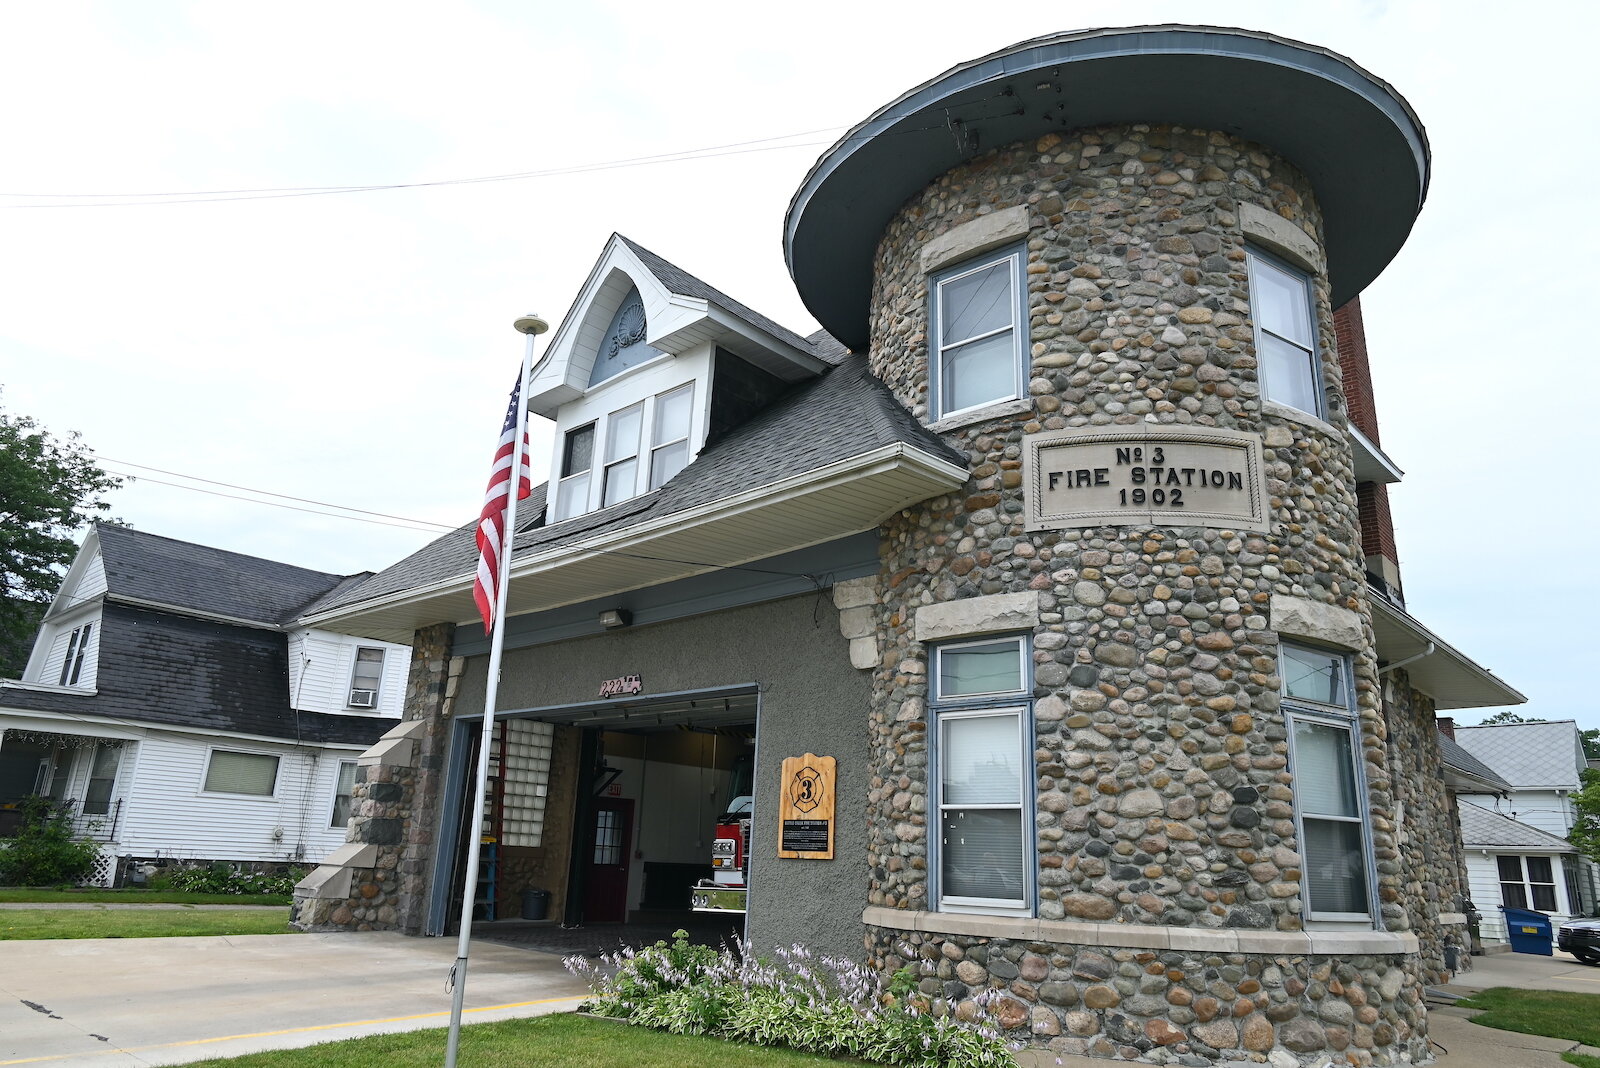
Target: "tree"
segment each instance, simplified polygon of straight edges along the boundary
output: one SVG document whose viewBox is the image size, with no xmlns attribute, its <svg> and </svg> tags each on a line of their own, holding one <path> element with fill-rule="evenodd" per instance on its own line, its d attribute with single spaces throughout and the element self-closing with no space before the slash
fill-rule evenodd
<svg viewBox="0 0 1600 1068">
<path fill-rule="evenodd" d="M 1481 720 L 1478 725 L 1491 725 L 1515 723 L 1545 722 L 1542 718 L 1534 717 L 1524 717 L 1509 709 L 1504 709 Z"/>
<path fill-rule="evenodd" d="M 1581 787 L 1571 798 L 1576 816 L 1568 838 L 1572 845 L 1589 858 L 1600 861 L 1600 771 L 1586 769 L 1581 774 Z"/>
<path fill-rule="evenodd" d="M 1591 728 L 1580 732 L 1580 738 L 1582 743 L 1584 754 L 1586 760 L 1600 760 L 1600 728 Z"/>
<path fill-rule="evenodd" d="M 122 485 L 124 480 L 101 470 L 76 431 L 58 439 L 27 416 L 9 414 L 0 407 L 0 677 L 17 677 L 25 665 L 33 633 L 76 550 L 74 534 L 110 507 L 100 496 Z"/>
</svg>

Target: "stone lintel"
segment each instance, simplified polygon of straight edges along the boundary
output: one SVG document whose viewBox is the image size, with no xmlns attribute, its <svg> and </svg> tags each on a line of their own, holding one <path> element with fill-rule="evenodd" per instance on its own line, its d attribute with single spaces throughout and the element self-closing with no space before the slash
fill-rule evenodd
<svg viewBox="0 0 1600 1068">
<path fill-rule="evenodd" d="M 1364 643 L 1364 629 L 1362 619 L 1355 611 L 1309 599 L 1278 594 L 1273 594 L 1270 601 L 1270 627 L 1281 636 L 1306 639 L 1351 650 L 1360 649 Z"/>
<path fill-rule="evenodd" d="M 1031 631 L 1039 625 L 1038 595 L 1032 591 L 974 597 L 919 607 L 916 612 L 915 629 L 918 642 L 928 642 L 1008 631 Z"/>
<path fill-rule="evenodd" d="M 315 869 L 295 885 L 295 896 L 316 899 L 345 899 L 350 896 L 352 881 L 352 867 L 335 864 L 324 864 Z"/>
<path fill-rule="evenodd" d="M 1406 932 L 1354 931 L 1311 931 L 1289 932 L 1042 920 L 1037 918 L 898 910 L 873 905 L 864 910 L 861 920 L 869 926 L 930 934 L 960 935 L 1110 948 L 1164 949 L 1210 953 L 1243 953 L 1341 956 L 1358 955 L 1415 954 L 1420 950 L 1416 935 Z"/>
<path fill-rule="evenodd" d="M 921 270 L 925 273 L 929 273 L 967 258 L 996 248 L 1026 236 L 1030 228 L 1027 205 L 1018 205 L 993 212 L 955 226 L 924 244 L 920 253 Z"/>
<path fill-rule="evenodd" d="M 1316 240 L 1298 225 L 1267 209 L 1249 202 L 1240 202 L 1238 215 L 1241 231 L 1248 241 L 1312 274 L 1320 274 L 1322 256 Z"/>
<path fill-rule="evenodd" d="M 1262 399 L 1261 404 L 1262 413 L 1302 425 L 1317 431 L 1327 437 L 1337 441 L 1348 441 L 1346 435 L 1331 423 L 1299 409 L 1268 399 Z M 1292 437 L 1287 441 L 1274 443 L 1269 427 L 1267 445 L 1272 446 L 1279 444 L 1292 444 Z"/>
<path fill-rule="evenodd" d="M 395 766 L 408 767 L 414 764 L 415 743 L 408 737 L 397 737 L 391 738 L 386 735 L 357 758 L 357 766 Z M 421 724 L 425 721 L 412 721 Z"/>
</svg>

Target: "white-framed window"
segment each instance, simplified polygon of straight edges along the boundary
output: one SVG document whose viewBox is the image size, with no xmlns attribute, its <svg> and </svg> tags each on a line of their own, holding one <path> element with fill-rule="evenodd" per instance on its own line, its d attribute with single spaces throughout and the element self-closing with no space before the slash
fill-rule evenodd
<svg viewBox="0 0 1600 1068">
<path fill-rule="evenodd" d="M 373 708 L 377 706 L 381 685 L 385 654 L 381 647 L 358 647 L 355 655 L 347 704 L 353 708 Z"/>
<path fill-rule="evenodd" d="M 1360 765 L 1359 727 L 1352 698 L 1350 660 L 1344 655 L 1287 643 L 1280 647 L 1279 666 L 1283 705 L 1290 730 L 1290 758 L 1294 784 L 1296 818 L 1300 832 L 1305 916 L 1312 920 L 1371 923 L 1374 891 L 1365 784 Z"/>
<path fill-rule="evenodd" d="M 215 749 L 211 751 L 203 787 L 203 792 L 251 796 L 268 797 L 274 794 L 279 764 L 278 755 Z"/>
<path fill-rule="evenodd" d="M 591 423 L 567 432 L 563 444 L 561 471 L 554 518 L 559 521 L 587 512 L 596 427 Z"/>
<path fill-rule="evenodd" d="M 116 774 L 120 760 L 121 742 L 103 743 L 96 746 L 93 753 L 82 810 L 85 815 L 103 815 L 109 813 Z"/>
<path fill-rule="evenodd" d="M 1247 249 L 1251 307 L 1259 379 L 1263 397 L 1321 418 L 1324 412 L 1310 276 L 1254 249 Z"/>
<path fill-rule="evenodd" d="M 651 434 L 652 447 L 650 461 L 649 490 L 658 489 L 688 464 L 689 440 L 693 409 L 693 382 L 661 394 L 655 398 L 653 424 Z"/>
<path fill-rule="evenodd" d="M 642 401 L 611 413 L 608 417 L 601 508 L 635 497 L 638 492 L 638 460 L 645 405 Z"/>
<path fill-rule="evenodd" d="M 76 686 L 81 676 L 83 665 L 94 629 L 94 622 L 88 622 L 73 630 L 69 638 L 68 645 L 58 681 L 61 686 Z"/>
<path fill-rule="evenodd" d="M 350 818 L 357 765 L 355 761 L 341 761 L 338 766 L 332 810 L 330 820 L 330 828 L 343 829 Z"/>
<path fill-rule="evenodd" d="M 933 418 L 938 419 L 1000 401 L 1021 397 L 1024 384 L 1023 369 L 1026 352 L 1027 320 L 1022 248 L 992 253 L 935 274 L 932 280 L 930 367 Z"/>
<path fill-rule="evenodd" d="M 1031 915 L 1034 901 L 1031 745 L 1032 720 L 1026 638 L 1003 637 L 940 645 L 933 648 L 931 704 L 934 733 L 934 760 L 930 773 L 937 816 L 934 873 L 938 910 Z"/>
<path fill-rule="evenodd" d="M 1560 911 L 1556 886 L 1556 859 L 1549 856 L 1523 856 L 1501 855 L 1496 858 L 1503 905 L 1511 907 L 1551 913 Z"/>
</svg>

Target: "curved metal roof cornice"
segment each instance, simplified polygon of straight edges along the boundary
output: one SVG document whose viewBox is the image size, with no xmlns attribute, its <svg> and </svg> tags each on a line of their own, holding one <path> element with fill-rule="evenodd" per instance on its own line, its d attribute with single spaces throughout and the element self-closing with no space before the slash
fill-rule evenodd
<svg viewBox="0 0 1600 1068">
<path fill-rule="evenodd" d="M 1420 211 L 1429 181 L 1430 152 L 1425 132 L 1412 108 L 1392 87 L 1334 51 L 1256 31 L 1206 26 L 1160 25 L 1060 33 L 1028 40 L 952 68 L 872 113 L 819 158 L 790 202 L 784 232 L 786 262 L 804 302 L 825 330 L 857 350 L 865 349 L 874 251 L 887 223 L 905 202 L 940 175 L 983 152 L 1048 132 L 1119 123 L 1163 123 L 1226 132 L 1270 147 L 1293 162 L 1314 186 L 1322 210 L 1335 308 L 1365 289 L 1399 251 Z"/>
</svg>

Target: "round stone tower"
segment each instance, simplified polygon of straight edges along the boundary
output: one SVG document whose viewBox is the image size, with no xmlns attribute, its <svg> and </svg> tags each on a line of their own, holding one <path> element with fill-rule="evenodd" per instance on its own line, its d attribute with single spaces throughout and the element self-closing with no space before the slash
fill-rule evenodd
<svg viewBox="0 0 1600 1068">
<path fill-rule="evenodd" d="M 1248 31 L 1166 26 L 1041 37 L 958 67 L 879 110 L 822 157 L 794 199 L 785 233 L 791 273 L 818 321 L 853 348 L 922 423 L 968 457 L 972 477 L 963 491 L 901 512 L 882 528 L 869 825 L 868 955 L 886 970 L 919 961 L 924 992 L 961 1015 L 986 998 L 1015 1034 L 1059 1051 L 1169 1063 L 1396 1064 L 1429 1060 L 1416 937 L 1408 932 L 1355 489 L 1332 313 L 1380 272 L 1405 239 L 1426 191 L 1428 151 L 1420 123 L 1389 86 L 1328 51 Z"/>
</svg>

